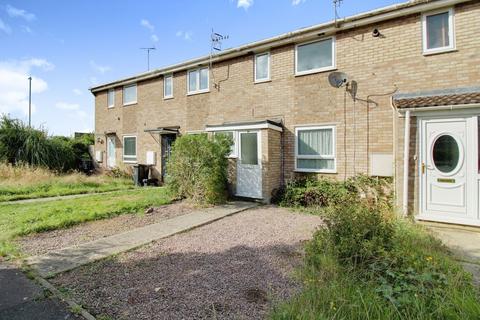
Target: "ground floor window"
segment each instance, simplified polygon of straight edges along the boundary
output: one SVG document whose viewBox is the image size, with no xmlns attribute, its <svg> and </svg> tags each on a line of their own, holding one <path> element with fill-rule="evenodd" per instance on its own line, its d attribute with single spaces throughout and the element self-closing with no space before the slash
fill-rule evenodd
<svg viewBox="0 0 480 320">
<path fill-rule="evenodd" d="M 214 136 L 223 135 L 230 137 L 233 141 L 233 143 L 231 147 L 231 152 L 229 156 L 230 157 L 237 157 L 237 152 L 238 148 L 237 143 L 237 132 L 233 131 L 216 131 L 215 133 L 214 131 Z"/>
<path fill-rule="evenodd" d="M 335 149 L 335 126 L 316 126 L 314 127 L 306 127 L 296 128 L 295 158 L 295 166 L 297 171 L 310 172 L 325 172 L 330 173 L 335 172 L 336 168 Z"/>
<path fill-rule="evenodd" d="M 136 136 L 124 136 L 123 139 L 123 161 L 126 162 L 136 162 L 137 160 L 137 140 Z"/>
</svg>

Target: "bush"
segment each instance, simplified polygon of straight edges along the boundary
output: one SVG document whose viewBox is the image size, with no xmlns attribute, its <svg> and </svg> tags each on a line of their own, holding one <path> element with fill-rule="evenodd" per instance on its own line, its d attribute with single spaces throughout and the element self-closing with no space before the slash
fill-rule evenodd
<svg viewBox="0 0 480 320">
<path fill-rule="evenodd" d="M 322 177 L 318 179 L 304 179 L 294 180 L 290 182 L 285 186 L 274 191 L 272 197 L 272 201 L 286 207 L 325 207 L 334 206 L 346 203 L 357 202 L 367 203 L 371 205 L 391 206 L 392 195 L 388 180 L 371 177 L 364 175 L 359 175 L 344 181 L 339 181 Z"/>
<path fill-rule="evenodd" d="M 172 148 L 172 152 L 169 160 L 167 164 L 166 176 L 166 183 L 176 196 L 189 199 L 198 204 L 217 204 L 225 201 L 227 194 L 226 190 L 227 182 L 228 157 L 232 140 L 225 136 L 219 136 L 214 139 L 210 139 L 205 135 L 185 135 L 177 139 Z"/>
<path fill-rule="evenodd" d="M 5 161 L 13 165 L 24 164 L 35 166 L 43 167 L 58 171 L 66 171 L 78 168 L 80 160 L 86 158 L 90 158 L 88 151 L 88 146 L 91 142 L 92 138 L 87 135 L 78 139 L 58 136 L 52 137 L 48 136 L 47 131 L 42 128 L 37 129 L 26 126 L 24 123 L 17 119 L 13 119 L 3 116 L 0 120 L 0 161 Z"/>
</svg>

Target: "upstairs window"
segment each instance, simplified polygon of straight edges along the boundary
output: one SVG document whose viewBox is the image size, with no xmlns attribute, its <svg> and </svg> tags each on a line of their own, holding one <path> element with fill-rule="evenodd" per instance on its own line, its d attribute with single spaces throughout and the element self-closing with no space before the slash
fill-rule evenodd
<svg viewBox="0 0 480 320">
<path fill-rule="evenodd" d="M 188 71 L 187 81 L 188 85 L 188 94 L 193 94 L 205 92 L 209 92 L 209 70 L 208 66 L 203 68 L 194 69 Z"/>
<path fill-rule="evenodd" d="M 452 50 L 455 48 L 454 37 L 454 31 L 453 8 L 448 10 L 438 11 L 431 13 L 425 14 L 422 16 L 423 36 L 423 50 L 425 54 Z"/>
<path fill-rule="evenodd" d="M 173 98 L 173 75 L 167 75 L 169 76 L 164 76 L 164 97 L 165 99 L 169 98 Z"/>
<path fill-rule="evenodd" d="M 130 85 L 124 86 L 123 91 L 123 105 L 128 105 L 137 103 L 137 85 L 135 84 Z"/>
<path fill-rule="evenodd" d="M 123 139 L 123 161 L 126 162 L 136 162 L 137 160 L 137 153 L 136 148 L 137 150 L 136 140 L 136 136 L 124 136 Z"/>
<path fill-rule="evenodd" d="M 270 79 L 270 53 L 266 52 L 268 53 L 263 53 L 255 55 L 254 74 L 254 79 L 256 83 L 260 82 L 269 81 Z"/>
<path fill-rule="evenodd" d="M 115 91 L 114 89 L 110 89 L 108 90 L 107 99 L 107 107 L 109 108 L 113 108 L 114 106 L 115 95 Z"/>
<path fill-rule="evenodd" d="M 335 37 L 330 38 L 298 45 L 296 47 L 296 54 L 295 69 L 296 75 L 300 75 L 331 70 L 335 68 Z"/>
<path fill-rule="evenodd" d="M 318 127 L 305 127 L 296 129 L 296 151 L 295 168 L 297 171 L 308 172 L 319 172 L 332 173 L 336 172 L 335 145 L 335 127 L 331 126 L 320 126 Z"/>
</svg>

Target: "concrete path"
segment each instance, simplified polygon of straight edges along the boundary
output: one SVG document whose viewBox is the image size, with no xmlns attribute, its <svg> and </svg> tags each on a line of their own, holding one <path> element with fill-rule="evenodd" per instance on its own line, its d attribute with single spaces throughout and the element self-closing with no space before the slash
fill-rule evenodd
<svg viewBox="0 0 480 320">
<path fill-rule="evenodd" d="M 17 320 L 38 319 L 36 320 L 77 319 L 68 309 L 66 304 L 56 298 L 50 296 L 45 292 L 41 286 L 30 280 L 16 267 L 8 264 L 0 264 L 0 319 Z"/>
<path fill-rule="evenodd" d="M 195 228 L 202 225 L 207 224 L 225 217 L 251 208 L 257 206 L 257 203 L 247 202 L 232 202 L 225 205 L 200 210 L 184 215 L 122 233 L 76 246 L 66 248 L 50 252 L 44 255 L 34 256 L 27 259 L 27 263 L 33 267 L 42 277 L 51 277 L 59 273 L 70 270 L 82 265 L 116 254 L 130 250 L 153 241 Z"/>
<path fill-rule="evenodd" d="M 62 200 L 78 198 L 96 195 L 100 195 L 109 194 L 117 192 L 124 191 L 128 190 L 129 189 L 125 189 L 123 190 L 118 190 L 102 192 L 90 193 L 86 193 L 69 195 L 65 195 L 49 197 L 44 197 L 28 199 L 14 200 L 12 200 L 0 202 L 0 204 L 22 204 L 29 203 L 46 202 L 51 201 Z"/>
<path fill-rule="evenodd" d="M 480 229 L 471 227 L 455 226 L 445 225 L 434 223 L 422 223 L 428 228 L 448 247 L 451 249 L 454 254 L 456 259 L 464 266 L 465 270 L 471 273 L 475 284 L 480 286 Z"/>
</svg>

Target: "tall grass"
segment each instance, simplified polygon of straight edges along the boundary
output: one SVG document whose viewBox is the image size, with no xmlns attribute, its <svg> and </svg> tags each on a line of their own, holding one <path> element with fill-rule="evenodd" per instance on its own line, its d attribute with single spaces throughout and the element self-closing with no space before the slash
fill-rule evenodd
<svg viewBox="0 0 480 320">
<path fill-rule="evenodd" d="M 134 188 L 133 183 L 131 179 L 125 178 L 115 178 L 104 175 L 87 176 L 78 172 L 64 173 L 57 173 L 42 167 L 36 167 L 23 164 L 14 166 L 13 164 L 0 163 L 0 202 L 5 201 L 65 195 L 101 192 Z"/>
</svg>

